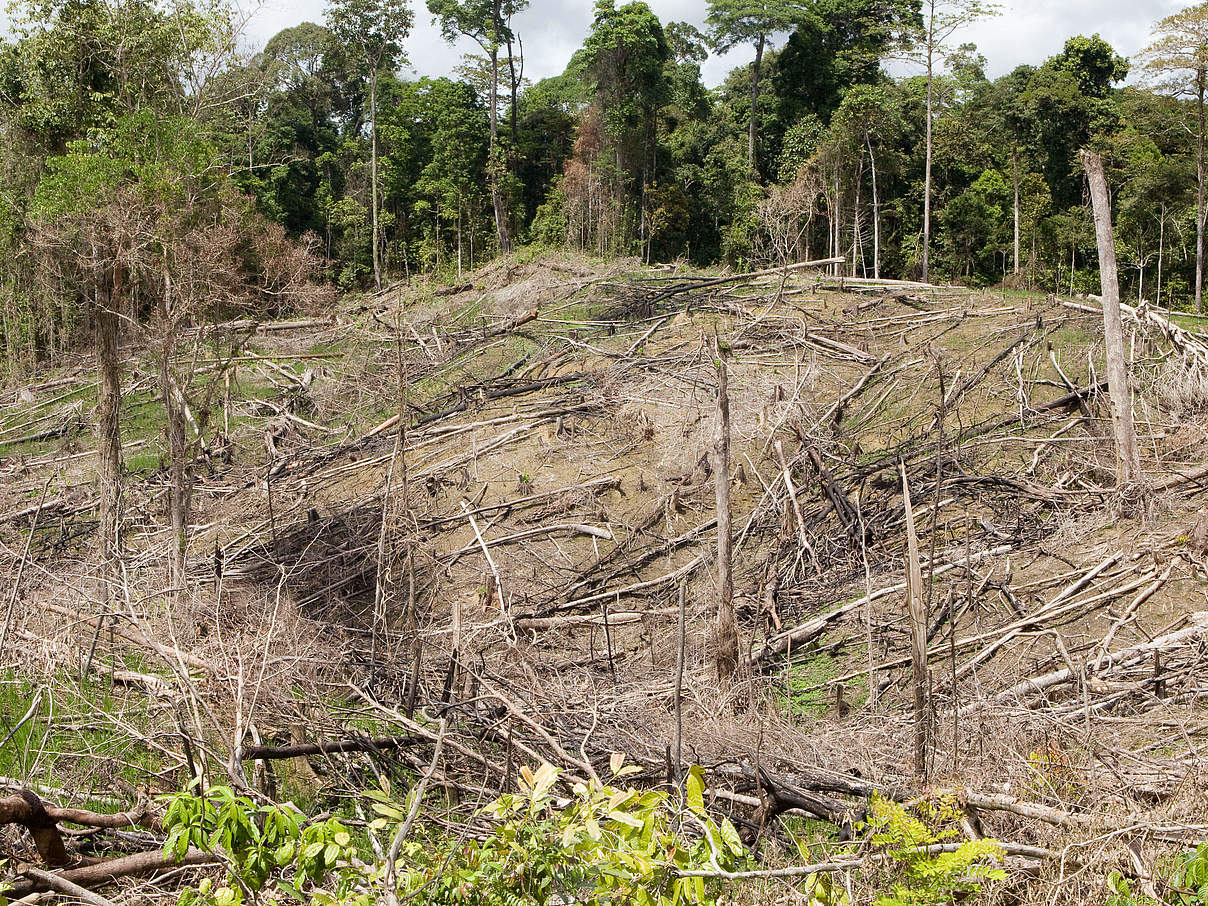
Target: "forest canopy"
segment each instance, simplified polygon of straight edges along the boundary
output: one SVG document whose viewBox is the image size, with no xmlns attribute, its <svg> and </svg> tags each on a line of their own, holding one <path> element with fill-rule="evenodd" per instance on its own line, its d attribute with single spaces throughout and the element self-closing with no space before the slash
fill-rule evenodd
<svg viewBox="0 0 1208 906">
<path fill-rule="evenodd" d="M 311 276 L 345 290 L 424 273 L 450 279 L 519 243 L 564 246 L 598 255 L 745 267 L 842 256 L 842 273 L 1079 293 L 1097 288 L 1097 262 L 1079 149 L 1102 153 L 1113 192 L 1123 294 L 1166 307 L 1201 307 L 1204 192 L 1203 140 L 1207 3 L 1154 23 L 1152 43 L 1137 60 L 1127 60 L 1098 35 L 1071 35 L 1059 54 L 990 80 L 984 57 L 961 37 L 966 26 L 1000 10 L 974 0 L 785 0 L 754 5 L 735 0 L 708 1 L 703 31 L 685 22 L 662 22 L 646 3 L 597 0 L 590 32 L 559 76 L 529 82 L 516 18 L 528 0 L 429 0 L 425 9 L 397 0 L 333 0 L 323 20 L 283 29 L 254 54 L 243 53 L 233 10 L 209 0 L 19 0 L 10 39 L 0 45 L 0 242 L 4 247 L 2 340 L 10 369 L 68 347 L 93 326 L 88 306 L 118 264 L 128 270 L 122 309 L 136 323 L 154 309 L 168 261 L 201 230 L 227 229 L 228 285 L 208 305 L 289 307 L 279 289 L 298 272 L 268 274 L 264 245 L 291 244 Z M 410 80 L 400 76 L 415 17 L 430 17 L 447 40 L 470 38 L 476 50 L 445 76 Z M 715 89 L 703 85 L 700 66 L 710 53 L 737 49 L 751 56 Z"/>
</svg>

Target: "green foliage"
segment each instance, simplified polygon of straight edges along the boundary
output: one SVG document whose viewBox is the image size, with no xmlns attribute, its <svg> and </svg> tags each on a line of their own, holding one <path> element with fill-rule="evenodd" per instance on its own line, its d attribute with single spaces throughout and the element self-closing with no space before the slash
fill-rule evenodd
<svg viewBox="0 0 1208 906">
<path fill-rule="evenodd" d="M 399 892 L 418 906 L 503 906 L 572 901 L 596 905 L 675 906 L 716 902 L 720 884 L 698 877 L 681 877 L 680 872 L 697 869 L 732 871 L 747 866 L 747 854 L 731 823 L 714 819 L 705 809 L 703 772 L 697 767 L 687 778 L 684 808 L 677 808 L 667 794 L 591 784 L 574 784 L 569 802 L 555 795 L 560 772 L 547 764 L 536 770 L 522 769 L 519 791 L 499 798 L 481 812 L 493 829 L 481 840 L 438 836 L 403 841 L 394 873 Z M 165 852 L 180 857 L 192 846 L 224 855 L 231 865 L 226 884 L 214 890 L 207 881 L 181 895 L 182 906 L 234 906 L 269 889 L 315 903 L 370 903 L 389 876 L 385 865 L 361 863 L 351 832 L 335 818 L 309 824 L 293 806 L 261 806 L 225 787 L 213 787 L 200 796 L 188 791 L 167 798 Z M 369 830 L 394 836 L 418 802 L 396 803 L 386 792 L 368 793 L 376 815 Z M 613 756 L 613 776 L 618 779 L 640 770 Z"/>
<path fill-rule="evenodd" d="M 1208 902 L 1208 843 L 1203 843 L 1194 850 L 1183 853 L 1170 877 L 1170 883 L 1172 890 L 1171 902 L 1183 906 L 1205 906 Z"/>
<path fill-rule="evenodd" d="M 779 57 L 773 79 L 782 123 L 787 125 L 811 114 L 826 123 L 852 88 L 875 85 L 883 80 L 880 61 L 888 52 L 902 49 L 908 30 L 919 22 L 919 3 L 915 0 L 816 0 L 805 6 L 806 17 L 790 36 Z"/>
<path fill-rule="evenodd" d="M 775 34 L 788 31 L 805 19 L 806 14 L 802 4 L 793 0 L 764 0 L 758 3 L 747 0 L 710 0 L 706 20 L 709 30 L 710 41 L 715 51 L 725 53 L 740 44 L 764 42 Z"/>
<path fill-rule="evenodd" d="M 120 117 L 111 129 L 96 132 L 88 139 L 69 143 L 67 153 L 47 159 L 47 172 L 38 186 L 32 205 L 33 215 L 46 220 L 89 211 L 111 200 L 116 189 L 126 185 L 137 186 L 140 194 L 147 202 L 166 206 L 187 204 L 190 194 L 203 190 L 200 184 L 217 166 L 217 151 L 204 137 L 197 123 L 188 117 L 160 117 L 148 110 Z"/>
<path fill-rule="evenodd" d="M 112 803 L 104 799 L 93 802 L 92 793 L 102 795 L 111 773 L 138 787 L 165 767 L 158 752 L 134 746 L 114 729 L 119 726 L 143 728 L 151 724 L 151 707 L 144 692 L 109 683 L 107 660 L 96 655 L 89 678 L 81 679 L 78 673 L 54 673 L 45 684 L 36 684 L 8 669 L 0 674 L 0 739 L 12 734 L 0 749 L 0 774 L 12 777 L 57 776 L 70 783 L 82 799 L 81 806 L 102 811 L 112 810 Z M 114 667 L 152 673 L 155 669 L 134 656 L 118 660 Z M 16 727 L 18 721 L 35 705 L 31 719 Z M 33 551 L 39 549 L 40 534 L 31 541 Z M 37 503 L 42 491 L 39 487 L 31 502 Z"/>
<path fill-rule="evenodd" d="M 515 38 L 510 26 L 511 18 L 528 7 L 528 0 L 427 0 L 427 6 L 439 24 L 444 38 L 450 42 L 463 35 L 477 42 L 488 54 Z"/>
<path fill-rule="evenodd" d="M 167 231 L 146 209 L 181 210 L 195 223 L 245 192 L 263 215 L 323 253 L 328 278 L 346 290 L 365 284 L 377 257 L 386 270 L 451 272 L 496 252 L 491 188 L 496 186 L 514 236 L 546 245 L 568 244 L 599 255 L 644 253 L 649 259 L 738 264 L 758 256 L 758 207 L 768 180 L 792 184 L 807 167 L 814 195 L 796 253 L 817 256 L 838 247 L 871 274 L 875 232 L 881 276 L 910 277 L 920 258 L 927 88 L 933 100 L 932 265 L 942 279 L 1070 292 L 1094 289 L 1098 273 L 1092 235 L 1085 232 L 1079 149 L 1092 144 L 1103 152 L 1112 186 L 1123 292 L 1178 309 L 1195 296 L 1197 78 L 1208 69 L 1208 16 L 1202 3 L 1160 20 L 1141 59 L 1155 87 L 1119 86 L 1130 64 L 1098 35 L 1070 37 L 1057 55 L 989 81 L 987 60 L 956 33 L 997 7 L 982 0 L 946 0 L 924 10 L 918 0 L 711 0 L 704 32 L 684 22 L 662 23 L 646 2 L 596 2 L 591 33 L 564 73 L 529 86 L 507 55 L 520 47 L 517 17 L 527 0 L 424 0 L 446 38 L 469 36 L 486 55 L 463 66 L 459 79 L 403 79 L 398 73 L 414 18 L 409 0 L 337 0 L 322 23 L 286 28 L 248 60 L 236 56 L 231 11 L 223 0 L 15 0 L 8 40 L 0 40 L 0 185 L 0 254 L 15 264 L 1 277 L 3 366 L 7 373 L 76 342 L 89 323 L 79 299 L 96 297 L 79 272 L 93 238 L 104 258 L 121 252 L 124 214 L 133 236 Z M 715 91 L 700 82 L 708 50 L 730 50 L 747 45 L 759 63 L 736 67 Z M 931 51 L 934 79 L 891 77 L 883 61 L 904 55 L 921 61 Z M 56 248 L 57 261 L 27 253 L 38 240 Z"/>
<path fill-rule="evenodd" d="M 786 711 L 796 717 L 817 718 L 826 714 L 833 700 L 825 684 L 839 674 L 838 664 L 831 655 L 823 653 L 814 655 L 790 668 L 786 680 L 783 702 Z M 866 690 L 858 681 L 847 691 L 856 696 L 856 701 L 848 703 L 857 706 L 866 695 Z"/>
<path fill-rule="evenodd" d="M 657 906 L 714 902 L 718 887 L 702 878 L 681 878 L 678 871 L 702 868 L 732 870 L 745 864 L 745 851 L 734 828 L 727 821 L 716 822 L 703 808 L 703 776 L 698 768 L 688 777 L 686 810 L 681 816 L 664 793 L 575 784 L 569 804 L 557 804 L 554 789 L 559 772 L 546 764 L 534 772 L 524 769 L 519 792 L 501 797 L 484 811 L 498 823 L 494 831 L 483 843 L 429 846 L 413 841 L 405 849 L 406 872 L 401 875 L 403 892 L 418 895 L 417 903 L 492 906 L 514 903 L 547 904 L 557 897 L 563 902 Z M 635 770 L 614 759 L 617 778 Z M 682 829 L 685 822 L 695 827 L 700 836 L 690 836 Z"/>
<path fill-rule="evenodd" d="M 963 842 L 950 851 L 944 845 L 958 838 L 959 833 L 953 826 L 961 814 L 959 804 L 949 798 L 933 803 L 924 801 L 918 805 L 920 818 L 910 814 L 904 806 L 877 795 L 872 798 L 867 824 L 872 845 L 884 853 L 896 868 L 898 877 L 888 893 L 878 897 L 877 906 L 940 906 L 964 899 L 980 891 L 988 881 L 1004 880 L 1007 874 L 996 865 L 1004 859 L 1002 849 L 996 841 L 983 839 Z"/>
<path fill-rule="evenodd" d="M 962 193 L 949 200 L 940 214 L 940 219 L 946 229 L 945 235 L 953 271 L 968 279 L 979 273 L 995 273 L 995 255 L 1005 254 L 1011 243 L 1010 225 L 1011 191 L 1002 174 L 995 170 L 986 170 Z"/>
<path fill-rule="evenodd" d="M 671 56 L 671 51 L 658 18 L 643 1 L 635 0 L 617 8 L 614 0 L 597 0 L 592 30 L 572 64 L 582 70 L 593 86 L 597 101 L 603 109 L 606 128 L 612 137 L 620 139 L 649 120 L 653 113 L 667 101 L 670 92 L 664 68 Z"/>
<path fill-rule="evenodd" d="M 376 74 L 380 69 L 393 70 L 404 60 L 402 42 L 407 36 L 414 21 L 406 0 L 339 0 L 330 5 L 326 12 L 328 27 L 339 43 L 348 49 L 366 73 Z"/>
<path fill-rule="evenodd" d="M 1107 878 L 1108 896 L 1104 902 L 1104 906 L 1159 906 L 1158 902 L 1144 894 L 1139 894 L 1134 891 L 1132 881 L 1116 871 L 1111 871 Z"/>
<path fill-rule="evenodd" d="M 248 797 L 235 794 L 229 787 L 215 786 L 200 796 L 188 791 L 165 798 L 166 808 L 163 823 L 166 834 L 165 853 L 179 859 L 192 847 L 226 856 L 229 861 L 227 884 L 214 890 L 206 883 L 182 893 L 181 906 L 234 906 L 249 895 L 254 899 L 272 878 L 276 887 L 300 899 L 305 889 L 316 899 L 321 899 L 318 887 L 330 879 L 335 882 L 333 892 L 321 892 L 338 900 L 349 893 L 357 875 L 350 865 L 357 855 L 350 831 L 335 818 L 308 824 L 298 810 L 288 804 L 257 806 Z"/>
<path fill-rule="evenodd" d="M 1061 53 L 1054 60 L 1056 67 L 1071 74 L 1077 82 L 1081 91 L 1087 96 L 1099 98 L 1106 97 L 1112 85 L 1125 79 L 1128 75 L 1129 65 L 1127 60 L 1115 53 L 1114 49 L 1096 33 L 1093 37 L 1076 36 L 1067 40 Z"/>
</svg>

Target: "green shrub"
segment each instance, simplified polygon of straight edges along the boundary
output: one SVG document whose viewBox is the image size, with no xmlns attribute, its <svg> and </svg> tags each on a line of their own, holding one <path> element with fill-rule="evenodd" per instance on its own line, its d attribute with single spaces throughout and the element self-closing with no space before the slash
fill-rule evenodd
<svg viewBox="0 0 1208 906">
<path fill-rule="evenodd" d="M 1003 850 L 996 841 L 985 839 L 962 842 L 951 851 L 945 846 L 959 836 L 954 824 L 960 814 L 959 804 L 949 796 L 934 803 L 924 801 L 917 806 L 924 819 L 913 816 L 901 805 L 874 794 L 867 823 L 873 847 L 882 851 L 896 869 L 890 890 L 876 899 L 877 906 L 941 906 L 965 899 L 979 892 L 987 881 L 1006 879 L 1005 871 L 995 866 L 1003 860 Z"/>
<path fill-rule="evenodd" d="M 481 839 L 440 835 L 404 841 L 395 870 L 398 893 L 415 906 L 503 906 L 573 902 L 587 906 L 674 906 L 716 903 L 721 880 L 682 876 L 686 871 L 732 871 L 746 866 L 748 856 L 732 824 L 712 818 L 705 809 L 703 772 L 695 767 L 688 778 L 683 808 L 666 793 L 578 783 L 567 800 L 554 795 L 560 772 L 548 764 L 535 771 L 522 769 L 520 789 L 489 804 L 480 815 L 491 822 L 491 831 Z M 234 906 L 268 888 L 307 902 L 368 904 L 378 899 L 388 873 L 380 859 L 369 865 L 359 860 L 351 832 L 335 818 L 309 825 L 295 808 L 275 805 L 259 807 L 225 787 L 214 787 L 201 797 L 188 792 L 171 797 L 164 820 L 168 853 L 182 856 L 190 845 L 223 855 L 230 866 L 226 884 L 216 889 L 206 881 L 182 895 L 181 906 Z M 392 839 L 406 817 L 407 808 L 381 791 L 370 795 L 377 816 L 369 829 Z M 638 771 L 614 757 L 614 779 Z"/>
</svg>

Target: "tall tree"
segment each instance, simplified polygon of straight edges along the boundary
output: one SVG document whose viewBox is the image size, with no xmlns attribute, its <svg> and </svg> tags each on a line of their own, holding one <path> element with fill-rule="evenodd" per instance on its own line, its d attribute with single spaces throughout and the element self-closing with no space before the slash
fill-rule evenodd
<svg viewBox="0 0 1208 906">
<path fill-rule="evenodd" d="M 756 172 L 756 159 L 759 97 L 761 70 L 764 52 L 775 35 L 788 31 L 806 18 L 802 4 L 791 0 L 710 0 L 706 21 L 712 46 L 717 53 L 725 53 L 741 44 L 755 44 L 755 56 L 752 66 L 748 136 L 748 166 L 752 172 Z"/>
<path fill-rule="evenodd" d="M 921 269 L 921 278 L 925 283 L 929 278 L 931 227 L 933 143 L 936 66 L 955 33 L 980 18 L 998 13 L 998 5 L 984 0 L 923 0 L 923 19 L 918 35 L 921 57 L 925 67 L 926 89 L 926 109 L 923 242 Z"/>
<path fill-rule="evenodd" d="M 787 129 L 803 115 L 813 114 L 826 122 L 850 90 L 859 85 L 875 84 L 882 79 L 881 61 L 887 56 L 902 49 L 907 38 L 917 30 L 919 22 L 919 0 L 809 0 L 805 5 L 806 18 L 792 33 L 780 54 L 772 77 L 782 126 Z"/>
<path fill-rule="evenodd" d="M 167 11 L 145 0 L 32 0 L 10 7 L 19 40 L 5 56 L 0 94 L 0 134 L 22 133 L 32 146 L 45 152 L 28 206 L 29 246 L 36 258 L 38 279 L 54 279 L 53 292 L 83 304 L 95 326 L 99 392 L 97 432 L 100 530 L 99 547 L 104 570 L 104 595 L 108 597 L 121 544 L 120 331 L 123 320 L 137 313 L 133 297 L 138 288 L 131 265 L 155 231 L 131 189 L 132 145 L 153 146 L 156 166 L 175 154 L 192 152 L 193 142 L 160 142 L 204 102 L 199 73 L 216 59 L 213 48 L 232 47 L 227 17 L 185 1 Z"/>
<path fill-rule="evenodd" d="M 401 44 L 412 27 L 412 14 L 405 0 L 335 0 L 327 11 L 327 25 L 339 42 L 353 55 L 369 82 L 370 146 L 371 155 L 370 184 L 370 206 L 372 230 L 372 259 L 375 287 L 381 289 L 381 271 L 377 145 L 377 101 L 379 73 L 384 69 L 394 71 L 404 60 Z"/>
<path fill-rule="evenodd" d="M 615 171 L 612 176 L 616 211 L 622 224 L 630 224 L 627 189 L 636 183 L 640 195 L 638 208 L 641 212 L 640 237 L 644 242 L 649 235 L 645 197 L 655 159 L 657 114 L 670 98 L 670 84 L 667 71 L 671 53 L 661 22 L 645 2 L 635 0 L 617 8 L 613 0 L 597 0 L 591 33 L 572 61 L 571 68 L 581 72 L 591 89 L 615 158 Z M 579 148 L 593 131 L 586 117 L 581 126 Z M 625 244 L 632 238 L 627 228 L 618 238 Z"/>
<path fill-rule="evenodd" d="M 528 6 L 528 0 L 427 0 L 428 9 L 439 23 L 443 35 L 449 42 L 463 35 L 475 41 L 489 58 L 490 68 L 489 100 L 490 144 L 488 168 L 498 243 L 501 251 L 507 253 L 513 249 L 501 185 L 504 163 L 498 140 L 498 119 L 499 51 L 502 46 L 511 47 L 514 37 L 510 24 L 512 17 Z M 513 97 L 513 117 L 515 105 L 515 78 L 511 82 Z M 513 66 L 512 55 L 508 53 L 509 68 Z"/>
<path fill-rule="evenodd" d="M 832 120 L 831 128 L 832 136 L 842 135 L 849 148 L 854 148 L 856 158 L 860 159 L 865 151 L 868 155 L 871 183 L 873 218 L 873 277 L 879 280 L 881 272 L 881 199 L 878 182 L 878 146 L 891 140 L 902 132 L 901 111 L 895 107 L 882 85 L 858 85 L 852 87 L 844 98 Z M 855 218 L 858 224 L 858 210 Z"/>
<path fill-rule="evenodd" d="M 1161 79 L 1166 87 L 1181 95 L 1191 94 L 1195 98 L 1196 126 L 1195 130 L 1197 185 L 1196 208 L 1196 265 L 1194 293 L 1196 311 L 1201 314 L 1204 272 L 1205 197 L 1205 96 L 1208 87 L 1208 2 L 1201 2 L 1161 20 L 1153 28 L 1154 39 L 1143 54 L 1146 69 Z"/>
<path fill-rule="evenodd" d="M 1005 75 L 994 83 L 989 99 L 989 108 L 995 129 L 1007 141 L 1010 151 L 1010 167 L 1012 187 L 1013 273 L 1019 275 L 1021 267 L 1021 156 L 1028 125 L 1022 114 L 1020 98 L 1031 75 L 1031 68 L 1018 66 L 1014 71 Z"/>
</svg>

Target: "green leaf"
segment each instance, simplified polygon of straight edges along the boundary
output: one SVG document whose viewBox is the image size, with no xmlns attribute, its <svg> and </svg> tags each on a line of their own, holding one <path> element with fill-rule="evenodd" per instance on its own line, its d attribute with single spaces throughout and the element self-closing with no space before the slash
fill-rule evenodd
<svg viewBox="0 0 1208 906">
<path fill-rule="evenodd" d="M 706 788 L 703 769 L 699 765 L 691 767 L 686 782 L 686 802 L 690 809 L 704 811 L 704 793 Z"/>
</svg>

